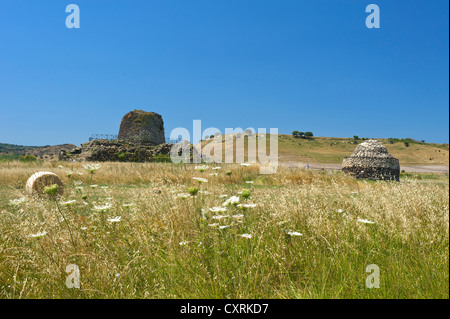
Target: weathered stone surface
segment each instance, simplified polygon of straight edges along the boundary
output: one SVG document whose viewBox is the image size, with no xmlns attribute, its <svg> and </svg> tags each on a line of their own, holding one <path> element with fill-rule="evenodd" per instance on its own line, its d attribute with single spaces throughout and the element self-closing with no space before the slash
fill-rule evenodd
<svg viewBox="0 0 450 319">
<path fill-rule="evenodd" d="M 357 146 L 351 156 L 344 159 L 342 165 L 342 170 L 347 173 L 359 179 L 382 180 L 394 180 L 399 181 L 400 167 L 398 159 L 394 158 L 381 143 L 376 140 L 368 140 Z"/>
<path fill-rule="evenodd" d="M 65 150 L 60 150 L 58 158 L 59 161 L 63 161 L 67 159 L 67 151 Z"/>
<path fill-rule="evenodd" d="M 164 143 L 159 145 L 153 145 L 137 144 L 120 141 L 99 140 L 94 140 L 83 144 L 79 147 L 66 155 L 66 160 L 73 161 L 97 161 L 101 162 L 110 161 L 137 162 L 162 161 L 169 161 L 170 159 L 169 153 L 173 144 Z"/>
<path fill-rule="evenodd" d="M 132 143 L 138 143 L 143 144 L 156 145 L 165 143 L 164 126 L 162 116 L 153 112 L 147 112 L 140 110 L 135 110 L 128 113 L 122 118 L 118 138 L 120 141 L 124 141 Z"/>
</svg>

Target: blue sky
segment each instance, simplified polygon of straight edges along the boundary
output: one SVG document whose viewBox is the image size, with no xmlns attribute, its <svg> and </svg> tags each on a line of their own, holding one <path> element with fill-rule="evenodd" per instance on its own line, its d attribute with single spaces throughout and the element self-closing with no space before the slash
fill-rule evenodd
<svg viewBox="0 0 450 319">
<path fill-rule="evenodd" d="M 351 137 L 410 137 L 431 142 L 449 143 L 449 3 L 445 0 L 426 1 L 376 0 L 238 0 L 102 1 L 98 0 L 10 1 L 0 0 L 0 142 L 27 145 L 38 145 L 85 142 L 93 133 L 117 134 L 122 116 L 135 108 L 157 112 L 163 116 L 167 137 L 174 127 L 185 127 L 192 131 L 192 120 L 202 119 L 202 128 L 216 127 L 224 132 L 226 127 L 278 128 L 280 133 L 289 133 L 294 130 L 312 131 L 318 136 Z M 379 5 L 381 12 L 381 29 L 367 29 L 365 7 L 371 3 Z M 67 29 L 65 6 L 71 3 L 80 7 L 81 29 Z"/>
</svg>

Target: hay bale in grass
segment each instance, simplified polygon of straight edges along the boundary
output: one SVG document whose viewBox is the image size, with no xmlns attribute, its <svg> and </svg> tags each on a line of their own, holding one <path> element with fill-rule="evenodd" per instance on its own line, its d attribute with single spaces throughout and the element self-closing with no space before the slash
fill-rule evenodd
<svg viewBox="0 0 450 319">
<path fill-rule="evenodd" d="M 26 184 L 26 191 L 29 195 L 36 196 L 34 195 L 41 196 L 46 196 L 44 191 L 44 187 L 49 186 L 56 184 L 58 185 L 58 195 L 62 196 L 64 192 L 64 187 L 63 183 L 59 177 L 55 174 L 51 172 L 39 172 L 32 175 L 28 180 Z"/>
</svg>

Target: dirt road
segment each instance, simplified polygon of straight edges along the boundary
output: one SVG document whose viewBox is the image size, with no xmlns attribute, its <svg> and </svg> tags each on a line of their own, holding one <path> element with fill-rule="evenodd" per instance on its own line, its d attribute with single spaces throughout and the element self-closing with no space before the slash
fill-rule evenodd
<svg viewBox="0 0 450 319">
<path fill-rule="evenodd" d="M 442 173 L 449 174 L 449 166 L 441 165 L 423 165 L 405 166 L 401 165 L 401 170 L 404 170 L 406 172 L 429 173 Z M 310 169 L 315 169 L 336 170 L 341 170 L 341 164 L 326 164 L 310 163 L 309 166 Z M 305 168 L 308 163 L 294 162 L 281 162 L 281 165 L 288 168 Z"/>
</svg>

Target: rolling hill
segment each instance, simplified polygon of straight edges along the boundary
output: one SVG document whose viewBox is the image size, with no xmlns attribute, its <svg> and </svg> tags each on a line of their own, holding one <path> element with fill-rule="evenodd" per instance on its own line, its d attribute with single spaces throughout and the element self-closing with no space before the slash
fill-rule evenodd
<svg viewBox="0 0 450 319">
<path fill-rule="evenodd" d="M 307 138 L 295 138 L 291 135 L 279 135 L 278 140 L 279 162 L 297 162 L 310 163 L 333 164 L 341 164 L 343 159 L 351 154 L 356 146 L 364 140 L 349 138 L 319 137 Z M 415 141 L 411 139 L 377 139 L 383 143 L 391 154 L 398 159 L 402 165 L 449 165 L 449 144 L 424 143 Z M 201 142 L 202 148 L 211 143 L 215 143 L 215 140 L 206 140 Z M 222 146 L 223 154 L 225 151 L 225 137 L 222 136 Z M 245 138 L 245 155 L 247 155 L 247 138 Z M 200 145 L 195 146 L 198 149 Z M 210 144 L 211 147 L 215 144 Z"/>
</svg>

